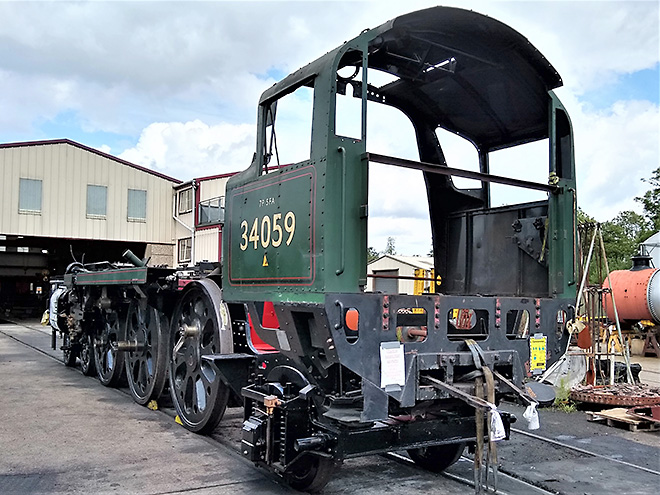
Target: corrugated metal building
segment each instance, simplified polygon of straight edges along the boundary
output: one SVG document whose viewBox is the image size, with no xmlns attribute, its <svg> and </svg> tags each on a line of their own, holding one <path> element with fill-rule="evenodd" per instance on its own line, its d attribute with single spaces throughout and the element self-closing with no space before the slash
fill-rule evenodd
<svg viewBox="0 0 660 495">
<path fill-rule="evenodd" d="M 432 280 L 434 266 L 432 257 L 411 257 L 385 254 L 367 265 L 367 273 L 368 277 L 366 290 L 370 292 L 381 292 L 391 294 L 415 294 L 415 282 L 412 278 L 416 276 Z M 421 288 L 420 293 L 429 292 L 431 283 L 429 280 L 421 281 Z"/>
<path fill-rule="evenodd" d="M 138 257 L 151 257 L 151 265 L 172 264 L 175 234 L 172 189 L 179 181 L 67 139 L 46 141 L 0 144 L 0 258 L 0 306 L 34 305 L 35 300 L 46 296 L 49 276 L 62 274 L 66 266 L 75 259 L 87 262 L 118 259 L 124 249 L 130 248 Z"/>
</svg>

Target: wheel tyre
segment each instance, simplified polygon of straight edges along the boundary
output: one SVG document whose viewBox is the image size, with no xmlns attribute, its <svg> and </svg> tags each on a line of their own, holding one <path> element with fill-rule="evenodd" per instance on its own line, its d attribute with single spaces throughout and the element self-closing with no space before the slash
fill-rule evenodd
<svg viewBox="0 0 660 495">
<path fill-rule="evenodd" d="M 222 291 L 209 278 L 189 283 L 175 307 L 170 328 L 170 344 L 172 351 L 169 363 L 169 386 L 171 398 L 183 426 L 191 431 L 204 434 L 213 431 L 223 417 L 229 397 L 229 389 L 222 381 L 213 363 L 201 358 L 206 355 L 219 354 L 231 352 L 231 341 L 222 341 L 221 332 L 230 332 L 231 326 L 227 309 L 222 299 Z M 187 327 L 193 334 L 184 334 Z"/>
<path fill-rule="evenodd" d="M 432 472 L 439 473 L 443 471 L 458 461 L 465 448 L 466 443 L 460 443 L 456 444 L 450 444 L 426 447 L 415 449 L 409 449 L 408 453 L 412 460 L 419 466 Z"/>
<path fill-rule="evenodd" d="M 88 333 L 81 340 L 80 360 L 82 373 L 86 376 L 92 376 L 96 374 L 95 358 L 94 355 L 93 339 L 92 335 Z"/>
<path fill-rule="evenodd" d="M 74 367 L 76 364 L 77 356 L 77 352 L 72 349 L 72 346 L 70 334 L 66 333 L 63 336 L 63 359 L 65 366 L 70 367 Z"/>
<path fill-rule="evenodd" d="M 338 464 L 333 459 L 309 454 L 301 458 L 292 466 L 290 471 L 285 474 L 285 478 L 288 484 L 294 489 L 311 493 L 316 493 L 322 490 L 330 480 Z"/>
<path fill-rule="evenodd" d="M 104 386 L 115 387 L 119 385 L 122 381 L 124 370 L 124 353 L 112 349 L 112 343 L 125 339 L 125 324 L 126 320 L 117 312 L 111 312 L 105 314 L 102 319 L 101 328 L 94 342 L 94 353 L 96 369 L 99 380 Z"/>
<path fill-rule="evenodd" d="M 151 306 L 142 306 L 138 300 L 132 300 L 129 306 L 126 319 L 126 337 L 129 342 L 136 341 L 142 348 L 137 351 L 125 353 L 125 365 L 128 384 L 132 397 L 137 404 L 145 405 L 161 396 L 167 377 L 168 333 L 159 312 Z"/>
</svg>

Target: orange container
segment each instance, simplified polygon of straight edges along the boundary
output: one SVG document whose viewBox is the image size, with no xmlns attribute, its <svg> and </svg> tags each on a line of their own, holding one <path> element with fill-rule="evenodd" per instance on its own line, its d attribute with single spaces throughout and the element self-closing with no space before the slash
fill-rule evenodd
<svg viewBox="0 0 660 495">
<path fill-rule="evenodd" d="M 659 270 L 654 268 L 646 268 L 633 270 L 618 270 L 610 273 L 611 287 L 620 320 L 636 321 L 643 320 L 652 320 L 660 324 L 660 281 Z M 610 293 L 604 295 L 608 319 L 614 320 L 614 310 Z M 609 288 L 609 283 L 607 279 L 603 282 L 603 288 Z"/>
</svg>

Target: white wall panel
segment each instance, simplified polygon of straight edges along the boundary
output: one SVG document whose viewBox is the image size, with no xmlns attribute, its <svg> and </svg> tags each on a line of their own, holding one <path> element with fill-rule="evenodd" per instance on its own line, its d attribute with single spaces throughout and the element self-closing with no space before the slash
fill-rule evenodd
<svg viewBox="0 0 660 495">
<path fill-rule="evenodd" d="M 172 243 L 174 238 L 172 215 L 172 190 L 173 182 L 101 155 L 67 143 L 44 143 L 46 144 L 0 148 L 0 234 L 17 235 L 148 242 L 153 243 Z M 41 214 L 19 214 L 18 209 L 19 178 L 42 179 L 42 205 Z M 88 218 L 86 212 L 87 184 L 107 186 L 107 207 L 105 219 Z M 147 217 L 145 222 L 129 222 L 127 214 L 128 188 L 147 190 Z"/>
<path fill-rule="evenodd" d="M 215 262 L 219 261 L 219 252 L 220 248 L 219 243 L 219 228 L 209 228 L 211 229 L 200 230 L 196 232 L 195 241 L 195 262 L 207 260 L 208 261 Z"/>
</svg>

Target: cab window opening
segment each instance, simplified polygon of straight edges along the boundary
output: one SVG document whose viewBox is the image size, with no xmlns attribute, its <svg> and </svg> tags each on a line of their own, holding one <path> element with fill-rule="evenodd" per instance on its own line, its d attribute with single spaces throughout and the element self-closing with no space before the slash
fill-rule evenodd
<svg viewBox="0 0 660 495">
<path fill-rule="evenodd" d="M 265 136 L 263 146 L 263 158 L 262 173 L 268 173 L 280 167 L 298 163 L 310 159 L 311 155 L 314 90 L 313 81 L 301 85 L 278 99 L 268 104 L 265 109 Z"/>
</svg>

